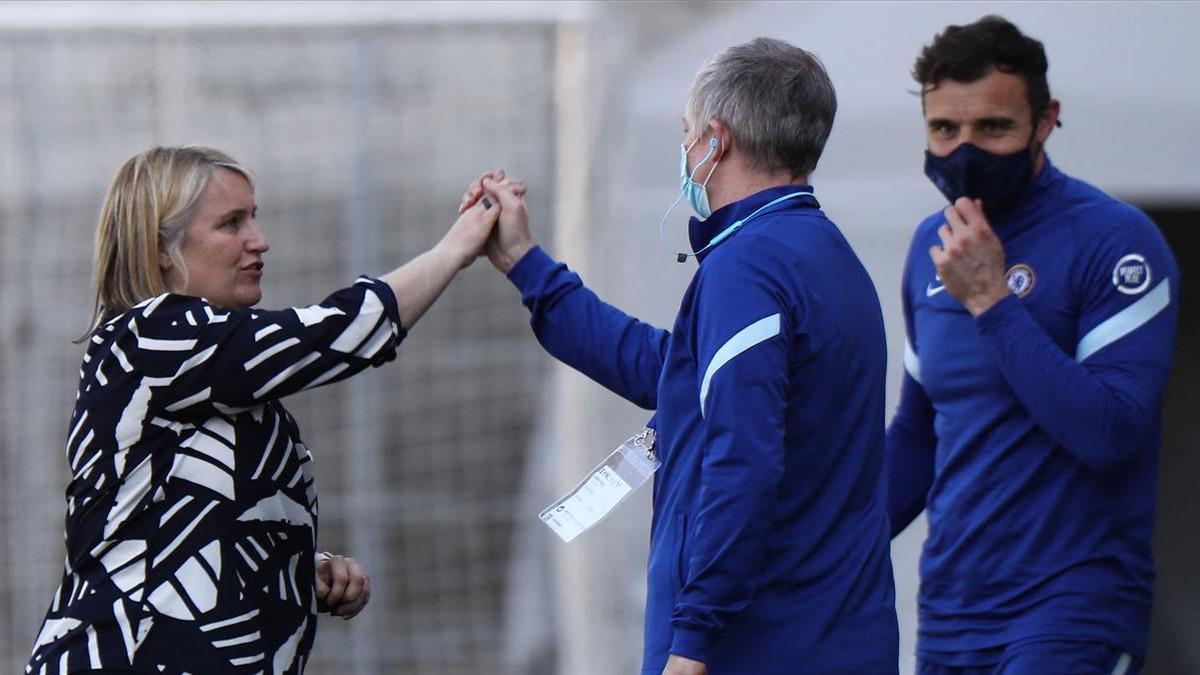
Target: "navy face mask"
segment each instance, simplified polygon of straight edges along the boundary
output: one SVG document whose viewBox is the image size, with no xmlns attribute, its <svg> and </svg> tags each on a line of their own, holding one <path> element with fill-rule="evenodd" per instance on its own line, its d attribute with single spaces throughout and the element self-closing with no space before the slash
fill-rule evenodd
<svg viewBox="0 0 1200 675">
<path fill-rule="evenodd" d="M 1013 206 L 1019 194 L 1029 183 L 1032 177 L 1033 151 L 1031 145 L 1013 154 L 999 155 L 988 152 L 970 143 L 963 143 L 947 156 L 939 157 L 926 150 L 924 173 L 952 204 L 959 198 L 964 196 L 981 200 L 986 211 L 992 213 L 1002 212 Z"/>
</svg>

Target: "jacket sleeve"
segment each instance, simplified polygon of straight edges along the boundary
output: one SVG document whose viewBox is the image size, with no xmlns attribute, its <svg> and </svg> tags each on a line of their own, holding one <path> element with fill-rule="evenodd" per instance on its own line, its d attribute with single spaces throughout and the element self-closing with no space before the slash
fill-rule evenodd
<svg viewBox="0 0 1200 675">
<path fill-rule="evenodd" d="M 1175 261 L 1155 225 L 1135 209 L 1129 207 L 1111 216 L 1119 221 L 1102 235 L 1089 234 L 1077 281 L 1079 328 L 1074 354 L 1067 353 L 1054 343 L 1016 296 L 1009 296 L 976 318 L 976 325 L 1012 390 L 1040 427 L 1080 462 L 1096 472 L 1113 472 L 1156 443 L 1162 395 L 1169 375 L 1177 317 L 1179 283 Z"/>
<path fill-rule="evenodd" d="M 108 355 L 96 366 L 95 386 L 104 386 L 109 377 L 141 377 L 132 408 L 181 412 L 197 406 L 211 406 L 222 412 L 235 412 L 312 387 L 343 379 L 372 365 L 379 365 L 394 358 L 396 346 L 404 336 L 393 291 L 381 281 L 362 277 L 355 285 L 334 293 L 317 305 L 272 311 L 256 309 L 233 311 L 216 308 L 200 298 L 168 294 L 149 299 L 101 328 L 92 339 L 103 342 L 109 332 L 115 333 Z"/>
<path fill-rule="evenodd" d="M 937 439 L 933 431 L 933 413 L 932 403 L 919 383 L 907 372 L 902 385 L 899 405 L 886 431 L 885 450 L 888 495 L 887 507 L 892 537 L 898 536 L 924 510 L 926 497 L 933 481 Z"/>
<path fill-rule="evenodd" d="M 671 653 L 706 662 L 714 639 L 751 600 L 763 565 L 769 533 L 784 467 L 784 431 L 789 382 L 789 358 L 795 334 L 793 310 L 769 252 L 760 256 L 711 256 L 696 287 L 695 355 L 699 377 L 695 390 L 703 420 L 698 504 L 693 523 L 689 523 L 684 548 L 686 577 L 671 620 L 673 631 Z"/>
<path fill-rule="evenodd" d="M 536 337 L 548 353 L 620 396 L 645 409 L 657 408 L 657 387 L 670 334 L 636 319 L 605 303 L 584 286 L 578 275 L 553 259 L 539 247 L 534 247 L 509 272 L 508 277 L 521 293 L 523 303 L 531 313 L 530 322 Z"/>
<path fill-rule="evenodd" d="M 934 411 L 932 403 L 921 382 L 920 363 L 910 297 L 910 272 L 914 251 L 910 251 L 902 282 L 902 302 L 906 332 L 903 363 L 905 372 L 901 388 L 899 404 L 887 429 L 885 439 L 885 461 L 888 493 L 887 506 L 892 538 L 903 531 L 924 509 L 927 494 L 933 482 L 937 439 L 934 429 Z"/>
</svg>

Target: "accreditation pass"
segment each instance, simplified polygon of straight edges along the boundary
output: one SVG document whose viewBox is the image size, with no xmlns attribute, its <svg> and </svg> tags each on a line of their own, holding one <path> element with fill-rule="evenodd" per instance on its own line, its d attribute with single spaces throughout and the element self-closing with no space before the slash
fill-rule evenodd
<svg viewBox="0 0 1200 675">
<path fill-rule="evenodd" d="M 654 431 L 648 428 L 642 434 L 630 438 L 594 469 L 573 490 L 540 513 L 538 517 L 565 542 L 569 542 L 599 522 L 630 494 L 646 482 L 660 464 L 653 453 Z"/>
</svg>

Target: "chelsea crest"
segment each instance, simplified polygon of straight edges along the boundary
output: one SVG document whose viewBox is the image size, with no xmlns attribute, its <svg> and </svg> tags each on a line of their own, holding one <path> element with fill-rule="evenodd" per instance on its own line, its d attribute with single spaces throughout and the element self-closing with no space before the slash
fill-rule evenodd
<svg viewBox="0 0 1200 675">
<path fill-rule="evenodd" d="M 1036 283 L 1036 274 L 1033 268 L 1026 264 L 1018 264 L 1011 267 L 1006 273 L 1005 278 L 1008 287 L 1017 296 L 1022 298 L 1028 295 L 1032 290 Z"/>
</svg>

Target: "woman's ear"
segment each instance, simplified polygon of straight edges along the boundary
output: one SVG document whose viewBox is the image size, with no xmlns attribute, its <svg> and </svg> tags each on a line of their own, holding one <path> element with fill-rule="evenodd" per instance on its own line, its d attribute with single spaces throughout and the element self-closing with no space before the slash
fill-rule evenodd
<svg viewBox="0 0 1200 675">
<path fill-rule="evenodd" d="M 161 246 L 158 253 L 158 264 L 162 281 L 166 290 L 173 292 L 179 291 L 176 286 L 184 272 L 176 264 L 176 262 Z"/>
</svg>

